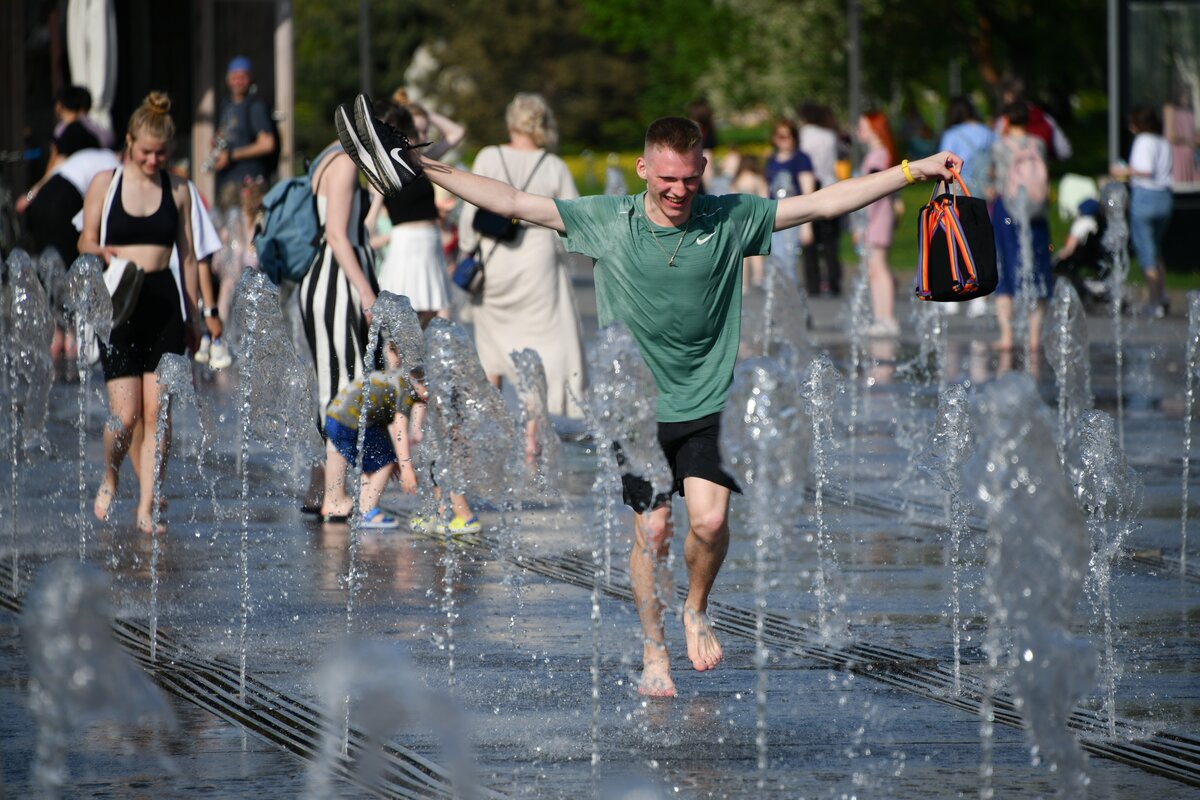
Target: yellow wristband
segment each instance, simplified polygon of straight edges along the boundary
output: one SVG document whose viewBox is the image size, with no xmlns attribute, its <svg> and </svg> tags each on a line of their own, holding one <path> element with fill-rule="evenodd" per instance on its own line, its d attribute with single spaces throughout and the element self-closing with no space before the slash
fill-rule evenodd
<svg viewBox="0 0 1200 800">
<path fill-rule="evenodd" d="M 900 166 L 908 184 L 911 185 L 916 182 L 914 177 L 909 167 L 909 163 L 907 159 L 903 159 Z"/>
</svg>

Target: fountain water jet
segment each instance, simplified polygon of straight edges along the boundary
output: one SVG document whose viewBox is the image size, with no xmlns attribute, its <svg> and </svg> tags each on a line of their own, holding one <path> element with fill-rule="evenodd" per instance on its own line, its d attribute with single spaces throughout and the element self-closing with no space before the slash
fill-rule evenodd
<svg viewBox="0 0 1200 800">
<path fill-rule="evenodd" d="M 863 409 L 861 380 L 866 376 L 863 365 L 866 346 L 866 321 L 870 312 L 869 289 L 864 249 L 860 254 L 860 271 L 853 284 L 850 297 L 846 327 L 850 354 L 850 373 L 847 381 L 849 396 L 849 418 L 848 423 L 849 457 L 848 461 L 849 505 L 853 506 L 857 489 L 859 424 Z"/>
<path fill-rule="evenodd" d="M 1035 762 L 1047 761 L 1061 792 L 1074 797 L 1084 791 L 1088 782 L 1085 754 L 1066 724 L 1076 703 L 1093 683 L 1095 655 L 1089 643 L 1071 637 L 1070 621 L 1083 589 L 1089 555 L 1088 533 L 1054 448 L 1053 424 L 1030 376 L 1010 372 L 981 391 L 976 407 L 979 448 L 965 468 L 967 484 L 977 488 L 978 498 L 987 515 L 988 543 L 985 595 L 990 608 L 987 650 L 989 661 L 987 692 L 981 711 L 984 759 L 981 768 L 981 797 L 992 797 L 992 705 L 1002 668 L 1008 672 L 1017 707 L 1030 738 Z M 1002 631 L 1011 636 L 1012 646 L 1006 655 L 1001 643 Z"/>
<path fill-rule="evenodd" d="M 92 567 L 64 557 L 42 568 L 31 592 L 21 622 L 30 664 L 30 704 L 39 727 L 33 773 L 35 782 L 48 796 L 57 796 L 69 779 L 65 757 L 73 733 L 98 720 L 113 720 L 127 727 L 148 725 L 162 732 L 175 728 L 174 716 L 161 692 L 143 671 L 115 641 L 112 630 L 113 615 L 109 605 L 111 590 L 107 576 Z"/>
<path fill-rule="evenodd" d="M 1101 198 L 1106 226 L 1102 239 L 1102 246 L 1109 256 L 1109 270 L 1108 275 L 1111 318 L 1114 342 L 1118 440 L 1124 448 L 1124 393 L 1123 362 L 1124 358 L 1122 313 L 1125 302 L 1125 287 L 1129 269 L 1128 246 L 1129 232 L 1127 218 L 1128 192 L 1122 183 L 1111 181 L 1103 188 Z"/>
<path fill-rule="evenodd" d="M 962 542 L 969 529 L 962 487 L 961 469 L 973 451 L 974 437 L 966 391 L 961 385 L 951 385 L 940 394 L 936 426 L 920 459 L 921 467 L 934 476 L 940 486 L 946 493 L 949 505 L 949 532 L 951 543 L 952 584 L 951 589 L 954 693 L 961 694 L 961 604 Z"/>
<path fill-rule="evenodd" d="M 628 329 L 618 321 L 600 331 L 590 366 L 591 387 L 587 406 L 589 426 L 593 432 L 599 465 L 593 487 L 597 526 L 592 552 L 593 574 L 591 601 L 592 645 L 592 724 L 591 728 L 593 779 L 599 762 L 600 595 L 602 582 L 611 583 L 611 554 L 615 524 L 615 499 L 625 479 L 642 494 L 654 500 L 671 494 L 672 477 L 657 437 L 657 390 L 653 377 Z M 668 564 L 657 564 L 654 602 L 664 609 L 670 607 L 674 596 L 661 588 L 670 585 Z M 621 477 L 622 472 L 629 474 L 627 479 Z"/>
<path fill-rule="evenodd" d="M 431 429 L 435 442 L 437 483 L 443 493 L 458 493 L 504 505 L 512 495 L 512 478 L 518 471 L 514 464 L 515 423 L 506 408 L 500 392 L 487 379 L 469 334 L 458 324 L 436 317 L 426 329 L 426 371 Z M 445 647 L 448 659 L 448 682 L 452 689 L 455 683 L 455 658 L 454 625 L 457 614 L 453 590 L 458 570 L 458 555 L 447 526 L 443 562 L 445 568 L 443 605 L 446 621 Z"/>
<path fill-rule="evenodd" d="M 1119 445 L 1113 419 L 1107 413 L 1092 410 L 1084 413 L 1079 424 L 1079 432 L 1074 444 L 1071 462 L 1080 503 L 1087 512 L 1092 544 L 1092 553 L 1087 585 L 1095 616 L 1101 617 L 1104 645 L 1101 669 L 1106 691 L 1105 707 L 1109 736 L 1116 736 L 1116 685 L 1121 674 L 1115 653 L 1111 582 L 1112 567 L 1136 520 L 1141 504 L 1141 479 L 1129 466 Z"/>
<path fill-rule="evenodd" d="M 7 386 L 9 397 L 9 431 L 10 497 L 9 512 L 10 538 L 12 549 L 12 592 L 17 595 L 19 588 L 19 553 L 17 541 L 19 482 L 19 455 L 23 445 L 26 451 L 34 448 L 47 449 L 45 434 L 53 367 L 48 355 L 53 331 L 48 300 L 29 255 L 21 250 L 13 250 L 8 259 L 6 293 L 3 305 L 8 324 L 6 332 Z"/>
<path fill-rule="evenodd" d="M 1187 549 L 1189 506 L 1189 484 L 1190 458 L 1192 442 L 1192 419 L 1194 411 L 1196 381 L 1200 376 L 1200 291 L 1191 291 L 1187 294 L 1189 309 L 1189 318 L 1185 370 L 1185 400 L 1180 525 L 1180 575 L 1185 577 L 1188 557 Z"/>
<path fill-rule="evenodd" d="M 746 493 L 751 507 L 751 527 L 759 532 L 755 544 L 755 602 L 756 744 L 760 791 L 768 764 L 766 711 L 768 650 L 764 642 L 768 587 L 767 565 L 771 557 L 779 558 L 783 534 L 782 521 L 796 518 L 803 497 L 811 428 L 799 410 L 800 392 L 792 370 L 780 360 L 760 357 L 738 363 L 722 419 L 722 450 L 734 474 Z"/>
<path fill-rule="evenodd" d="M 150 627 L 150 660 L 155 662 L 157 654 L 158 600 L 159 579 L 158 568 L 161 550 L 159 529 L 162 522 L 162 481 L 167 444 L 170 435 L 172 399 L 185 400 L 195 404 L 190 361 L 184 356 L 172 353 L 162 355 L 156 371 L 159 393 L 159 405 L 156 423 L 153 492 L 151 526 L 152 549 L 150 569 L 151 576 Z"/>
<path fill-rule="evenodd" d="M 1034 313 L 1041 294 L 1035 275 L 1030 202 L 1024 186 L 1018 188 L 1010 206 L 1006 206 L 1016 228 L 1018 240 L 1018 266 L 1017 273 L 1020 286 L 1018 292 L 1014 325 L 1014 334 L 1025 346 L 1025 369 L 1034 370 L 1034 360 L 1038 355 L 1033 345 L 1033 335 Z"/>
<path fill-rule="evenodd" d="M 242 272 L 236 291 L 234 313 L 240 330 L 238 375 L 240 428 L 239 473 L 241 491 L 240 578 L 239 689 L 244 696 L 247 653 L 246 642 L 250 612 L 249 573 L 249 452 L 251 433 L 277 447 L 289 446 L 310 464 L 323 463 L 324 450 L 314 418 L 317 407 L 315 380 L 311 369 L 302 362 L 293 349 L 279 304 L 278 291 L 261 271 L 248 269 Z"/>
<path fill-rule="evenodd" d="M 111 298 L 103 281 L 103 262 L 94 254 L 87 254 L 75 259 L 67 279 L 65 303 L 74 320 L 77 342 L 77 370 L 79 383 L 78 404 L 78 436 L 79 458 L 78 476 L 79 488 L 79 523 L 80 529 L 79 560 L 85 560 L 88 534 L 92 528 L 92 516 L 87 510 L 87 492 L 85 476 L 88 400 L 90 377 L 89 351 L 96 347 L 95 338 L 107 341 L 111 332 L 112 312 Z"/>
<path fill-rule="evenodd" d="M 369 642 L 352 640 L 331 652 L 314 678 L 327 711 L 321 728 L 320 747 L 308 772 L 305 797 L 316 800 L 339 796 L 332 781 L 337 771 L 348 772 L 356 785 L 381 796 L 445 796 L 447 783 L 453 797 L 490 796 L 477 786 L 469 744 L 463 732 L 466 723 L 460 711 L 447 698 L 423 688 L 421 679 L 399 646 L 392 642 Z M 405 781 L 414 787 L 411 791 L 396 785 L 388 750 L 388 738 L 400 730 L 430 730 L 446 755 L 449 766 L 444 770 L 428 763 L 429 774 L 404 775 Z M 341 728 L 333 722 L 344 703 L 353 708 L 357 736 L 351 749 L 345 746 Z"/>
<path fill-rule="evenodd" d="M 1089 366 L 1086 312 L 1075 289 L 1069 280 L 1059 280 L 1056 284 L 1050 311 L 1050 322 L 1044 340 L 1045 355 L 1056 377 L 1058 385 L 1058 449 L 1061 461 L 1065 463 L 1068 445 L 1074 437 L 1080 416 L 1093 406 Z"/>
<path fill-rule="evenodd" d="M 812 461 L 814 488 L 813 509 L 817 527 L 816 539 L 818 560 L 815 590 L 818 602 L 818 626 L 823 640 L 832 641 L 841 637 L 842 631 L 835 585 L 840 584 L 838 561 L 825 517 L 823 492 L 830 479 L 829 451 L 833 445 L 833 414 L 836 397 L 842 390 L 842 377 L 827 355 L 820 355 L 811 363 L 804 381 L 803 395 L 806 401 L 812 429 Z"/>
</svg>

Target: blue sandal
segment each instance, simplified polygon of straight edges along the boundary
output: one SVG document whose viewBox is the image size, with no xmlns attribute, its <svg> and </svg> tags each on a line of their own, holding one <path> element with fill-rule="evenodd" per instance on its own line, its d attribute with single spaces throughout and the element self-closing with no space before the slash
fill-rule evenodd
<svg viewBox="0 0 1200 800">
<path fill-rule="evenodd" d="M 397 518 L 385 513 L 380 507 L 376 507 L 367 512 L 363 513 L 360 519 L 360 527 L 367 529 L 394 529 L 400 527 L 400 522 Z"/>
</svg>

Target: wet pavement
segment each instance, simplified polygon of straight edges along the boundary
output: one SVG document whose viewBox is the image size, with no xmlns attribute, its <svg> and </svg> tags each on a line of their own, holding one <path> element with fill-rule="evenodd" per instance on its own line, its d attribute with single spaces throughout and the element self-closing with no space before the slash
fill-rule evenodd
<svg viewBox="0 0 1200 800">
<path fill-rule="evenodd" d="M 621 796 L 619 787 L 641 780 L 666 797 L 977 797 L 982 785 L 980 719 L 931 680 L 951 663 L 949 541 L 940 512 L 945 498 L 912 468 L 904 444 L 932 432 L 937 387 L 901 368 L 918 350 L 902 301 L 902 339 L 871 342 L 853 449 L 847 439 L 849 395 L 839 397 L 824 513 L 840 566 L 839 605 L 848 636 L 825 647 L 815 632 L 816 521 L 811 495 L 801 518 L 783 521 L 783 541 L 769 563 L 767 607 L 777 622 L 766 675 L 766 769 L 759 768 L 753 623 L 755 562 L 747 501 L 734 499 L 731 553 L 717 583 L 725 661 L 709 674 L 688 669 L 678 618 L 667 618 L 679 698 L 645 701 L 635 691 L 641 646 L 635 612 L 622 595 L 631 516 L 621 508 L 612 531 L 613 581 L 598 596 L 599 623 L 593 626 L 592 551 L 600 539 L 594 500 L 595 454 L 586 442 L 564 442 L 562 499 L 521 509 L 480 508 L 484 535 L 453 543 L 409 532 L 362 532 L 352 636 L 398 646 L 407 656 L 385 664 L 407 684 L 450 696 L 463 717 L 452 735 L 470 742 L 479 784 L 503 796 Z M 1127 456 L 1145 483 L 1143 510 L 1113 573 L 1117 636 L 1119 735 L 1089 731 L 1092 797 L 1186 797 L 1200 784 L 1200 648 L 1195 627 L 1200 610 L 1195 573 L 1181 574 L 1180 551 L 1185 318 L 1126 322 L 1124 421 Z M 297 499 L 307 476 L 286 453 L 256 442 L 248 465 L 246 671 L 262 701 L 319 709 L 319 670 L 345 639 L 349 529 L 302 516 Z M 180 649 L 165 653 L 196 674 L 237 675 L 242 655 L 242 511 L 232 376 L 198 371 L 199 397 L 224 417 L 221 435 L 204 450 L 193 410 L 176 414 L 176 445 L 166 483 L 170 526 L 159 556 L 158 626 Z M 96 725 L 73 736 L 65 796 L 294 797 L 306 791 L 311 761 L 263 739 L 261 728 L 197 706 L 201 687 L 182 692 L 176 680 L 171 701 L 179 726 L 162 740 Z M 0 610 L 0 735 L 5 795 L 29 796 L 36 729 L 28 705 L 28 669 L 15 611 L 42 563 L 79 553 L 77 385 L 60 380 L 51 391 L 50 454 L 28 453 L 17 469 L 18 503 L 10 502 L 10 466 L 0 467 L 0 542 L 8 610 Z M 119 618 L 144 625 L 150 613 L 152 546 L 133 526 L 132 476 L 126 470 L 111 524 L 97 525 L 86 543 L 87 560 L 110 574 Z M 989 673 L 983 652 L 985 533 L 973 528 L 964 541 L 962 581 L 963 676 L 981 682 Z M 1052 795 L 1057 784 L 1045 765 L 1034 765 L 1020 728 L 996 726 L 991 784 L 998 796 Z M 1005 365 L 985 344 L 995 335 L 989 318 L 950 317 L 947 381 L 987 385 Z M 1116 413 L 1110 318 L 1088 318 L 1097 407 Z M 1182 781 L 1154 775 L 1121 749 L 1155 732 L 1177 733 Z M 813 343 L 848 371 L 843 300 L 813 299 Z M 405 752 L 445 766 L 451 745 L 424 720 L 396 723 L 392 741 Z M 94 487 L 104 403 L 94 396 L 88 423 L 88 507 Z M 826 650 L 880 653 L 881 673 L 826 657 Z M 595 324 L 589 284 L 576 280 L 589 339 Z M 422 502 L 392 489 L 384 505 L 414 514 Z M 1081 601 L 1074 624 L 1076 635 L 1095 635 L 1086 601 Z M 1042 362 L 1038 375 L 1044 398 L 1054 401 L 1053 372 Z M 334 786 L 344 797 L 365 794 L 365 787 L 340 778 Z M 1096 717 L 1103 694 L 1097 685 L 1080 710 Z M 684 584 L 681 533 L 671 569 Z M 750 296 L 745 324 L 754 325 L 761 297 Z M 1195 463 L 1189 480 L 1192 507 L 1200 496 Z M 598 663 L 598 701 L 593 705 L 593 659 Z M 233 709 L 236 692 L 221 697 Z"/>
</svg>

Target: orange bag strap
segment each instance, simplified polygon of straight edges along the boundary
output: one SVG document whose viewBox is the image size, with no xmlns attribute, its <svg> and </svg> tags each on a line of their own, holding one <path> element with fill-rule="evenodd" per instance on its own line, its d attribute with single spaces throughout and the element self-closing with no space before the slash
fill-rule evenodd
<svg viewBox="0 0 1200 800">
<path fill-rule="evenodd" d="M 951 167 L 952 180 L 938 181 L 934 186 L 929 205 L 921 211 L 919 248 L 921 280 L 917 295 L 927 300 L 931 295 L 929 276 L 929 247 L 936 231 L 941 228 L 945 231 L 948 260 L 952 270 L 955 291 L 962 292 L 975 287 L 978 281 L 973 257 L 967 244 L 957 213 L 957 194 L 953 189 L 953 184 L 958 183 L 966 197 L 971 195 L 959 173 Z M 938 187 L 944 183 L 947 191 L 951 193 L 953 201 L 937 203 Z"/>
</svg>

